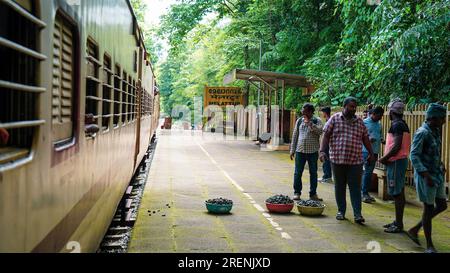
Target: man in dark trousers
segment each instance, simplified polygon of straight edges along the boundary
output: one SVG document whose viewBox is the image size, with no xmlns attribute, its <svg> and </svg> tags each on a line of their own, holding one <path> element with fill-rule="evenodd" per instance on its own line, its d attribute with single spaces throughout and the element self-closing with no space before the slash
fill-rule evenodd
<svg viewBox="0 0 450 273">
<path fill-rule="evenodd" d="M 324 183 L 328 183 L 332 182 L 332 174 L 331 163 L 328 159 L 323 162 L 323 178 L 319 180 L 319 182 Z M 329 107 L 323 107 L 321 110 L 321 111 L 326 122 L 331 118 L 331 108 Z M 329 157 L 329 151 L 327 151 L 327 157 Z"/>
<path fill-rule="evenodd" d="M 361 211 L 362 207 L 361 184 L 363 160 L 362 149 L 363 143 L 369 153 L 368 160 L 373 162 L 375 159 L 369 138 L 367 129 L 362 119 L 356 116 L 357 101 L 354 97 L 349 97 L 344 100 L 344 107 L 343 111 L 333 115 L 324 127 L 324 135 L 320 151 L 320 158 L 323 163 L 327 159 L 327 155 L 326 151 L 329 149 L 335 185 L 335 194 L 338 210 L 336 217 L 337 220 L 345 220 L 346 206 L 346 188 L 348 183 L 353 210 L 355 222 L 361 224 L 365 222 L 364 218 Z"/>
<path fill-rule="evenodd" d="M 433 253 L 437 252 L 432 241 L 432 219 L 439 214 L 447 209 L 444 177 L 445 171 L 444 165 L 441 160 L 442 146 L 442 127 L 445 123 L 447 114 L 447 108 L 437 103 L 433 103 L 429 107 L 426 113 L 426 121 L 416 132 L 412 143 L 410 156 L 414 170 L 414 178 L 418 197 L 424 205 L 423 210 L 422 221 L 412 228 L 407 232 L 408 236 L 419 245 L 418 236 L 418 232 L 423 225 L 427 246 L 426 253 Z"/>
<path fill-rule="evenodd" d="M 302 175 L 307 162 L 310 175 L 310 199 L 317 201 L 324 201 L 317 196 L 318 170 L 318 159 L 319 155 L 318 153 L 320 146 L 320 135 L 321 137 L 323 127 L 320 118 L 314 117 L 315 107 L 311 104 L 308 103 L 303 106 L 302 113 L 302 117 L 297 120 L 293 133 L 292 142 L 290 149 L 290 156 L 291 160 L 295 160 L 294 187 L 294 200 L 300 200 L 302 191 Z"/>
<path fill-rule="evenodd" d="M 372 147 L 373 152 L 376 159 L 378 158 L 383 140 L 382 133 L 382 127 L 380 122 L 384 114 L 384 109 L 381 107 L 377 107 L 370 110 L 369 116 L 365 120 L 364 118 L 364 123 L 368 131 L 369 137 Z M 368 151 L 363 146 L 364 169 L 362 183 L 362 201 L 366 203 L 371 203 L 376 202 L 374 198 L 370 196 L 369 192 L 369 188 L 372 180 L 372 177 L 376 164 L 375 160 L 371 162 L 367 160 L 369 155 Z"/>
<path fill-rule="evenodd" d="M 409 127 L 403 119 L 403 114 L 405 110 L 405 105 L 400 99 L 395 99 L 388 105 L 389 115 L 391 122 L 391 126 L 388 132 L 384 155 L 384 156 L 378 161 L 386 166 L 388 185 L 388 194 L 393 197 L 395 202 L 395 220 L 393 223 L 385 225 L 385 232 L 390 233 L 398 233 L 403 232 L 403 218 L 405 203 L 405 194 L 404 189 L 411 142 Z"/>
</svg>

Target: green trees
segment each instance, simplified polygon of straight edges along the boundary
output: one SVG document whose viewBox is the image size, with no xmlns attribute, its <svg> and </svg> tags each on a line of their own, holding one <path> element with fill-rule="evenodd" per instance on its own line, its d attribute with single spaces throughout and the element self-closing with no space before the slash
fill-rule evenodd
<svg viewBox="0 0 450 273">
<path fill-rule="evenodd" d="M 361 99 L 365 102 L 386 103 L 393 97 L 400 97 L 412 104 L 421 102 L 442 101 L 450 101 L 450 37 L 449 33 L 450 15 L 450 1 L 412 1 L 386 0 L 382 1 L 380 6 L 367 6 L 361 1 L 341 1 L 337 4 L 341 11 L 341 19 L 345 26 L 342 33 L 342 38 L 339 43 L 328 45 L 317 52 L 314 57 L 306 61 L 304 66 L 308 69 L 306 75 L 314 78 L 319 91 L 313 96 L 313 100 L 320 103 L 328 103 L 337 104 L 345 95 L 353 95 Z M 327 71 L 326 67 L 333 68 Z"/>
<path fill-rule="evenodd" d="M 411 104 L 432 101 L 450 101 L 450 0 L 383 0 L 380 5 L 371 5 L 377 1 L 357 0 L 353 1 L 341 0 L 183 0 L 172 6 L 169 13 L 164 16 L 158 34 L 167 38 L 171 49 L 166 60 L 158 64 L 158 79 L 163 95 L 164 109 L 169 112 L 174 103 L 191 104 L 192 96 L 201 95 L 204 85 L 220 85 L 225 74 L 233 68 L 259 69 L 259 48 L 262 40 L 262 69 L 283 72 L 302 74 L 310 78 L 318 89 L 312 97 L 303 97 L 298 90 L 287 90 L 286 105 L 292 109 L 305 100 L 310 100 L 319 105 L 339 105 L 346 96 L 353 95 L 363 103 L 385 104 L 394 96 L 400 96 Z"/>
</svg>

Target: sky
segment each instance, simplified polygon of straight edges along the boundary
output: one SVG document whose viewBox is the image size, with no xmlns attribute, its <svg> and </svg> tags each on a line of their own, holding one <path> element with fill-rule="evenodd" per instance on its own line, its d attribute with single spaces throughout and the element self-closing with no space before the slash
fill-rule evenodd
<svg viewBox="0 0 450 273">
<path fill-rule="evenodd" d="M 147 6 L 147 15 L 146 13 L 145 20 L 146 24 L 151 25 L 158 25 L 160 21 L 160 16 L 165 14 L 170 5 L 176 3 L 176 0 L 143 0 Z"/>
<path fill-rule="evenodd" d="M 148 26 L 155 26 L 159 25 L 161 16 L 167 13 L 169 7 L 177 2 L 176 0 L 142 0 L 147 6 L 145 17 L 145 24 Z M 161 53 L 160 60 L 161 62 L 167 58 L 167 54 L 169 47 L 168 43 L 164 39 L 159 41 L 163 49 Z"/>
</svg>

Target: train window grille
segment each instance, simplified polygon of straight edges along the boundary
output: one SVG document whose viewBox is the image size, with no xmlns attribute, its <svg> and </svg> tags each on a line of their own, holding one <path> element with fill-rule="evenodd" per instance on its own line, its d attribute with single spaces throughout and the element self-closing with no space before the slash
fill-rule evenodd
<svg viewBox="0 0 450 273">
<path fill-rule="evenodd" d="M 149 94 L 147 92 L 147 102 L 146 106 L 147 110 L 147 116 L 150 116 L 150 99 L 151 99 Z"/>
<path fill-rule="evenodd" d="M 148 99 L 148 94 L 146 90 L 144 90 L 144 95 L 143 110 L 143 115 L 145 116 L 147 115 Z"/>
<path fill-rule="evenodd" d="M 131 95 L 131 105 L 130 120 L 133 121 L 135 120 L 134 114 L 135 112 L 135 104 L 136 100 L 135 93 L 135 87 L 134 82 L 131 78 L 130 82 L 131 88 L 130 97 Z"/>
<path fill-rule="evenodd" d="M 140 87 L 138 83 L 136 83 L 136 100 L 135 115 L 135 119 L 139 118 L 139 114 L 141 117 L 143 116 L 142 111 L 142 99 L 143 101 L 142 95 L 142 91 L 143 89 L 141 85 Z"/>
<path fill-rule="evenodd" d="M 155 103 L 155 99 L 151 94 L 150 97 L 150 107 L 149 112 L 150 110 L 150 115 L 153 115 L 154 117 L 154 107 L 155 109 L 154 105 Z"/>
<path fill-rule="evenodd" d="M 141 99 L 141 112 L 142 117 L 145 117 L 146 115 L 146 106 L 147 100 L 146 91 L 143 89 L 141 93 L 142 94 Z"/>
<path fill-rule="evenodd" d="M 114 113 L 113 126 L 116 127 L 120 124 L 119 123 L 121 115 L 121 87 L 122 83 L 121 76 L 121 70 L 120 66 L 116 65 L 115 67 L 114 84 Z"/>
<path fill-rule="evenodd" d="M 144 97 L 143 112 L 144 116 L 149 116 L 150 114 L 149 110 L 150 108 L 150 104 L 149 106 L 150 101 L 150 97 L 148 93 L 147 92 L 146 90 L 144 93 Z"/>
<path fill-rule="evenodd" d="M 111 58 L 106 54 L 104 56 L 103 77 L 103 81 L 102 104 L 102 125 L 103 131 L 108 131 L 110 124 L 110 120 L 112 116 L 111 112 L 112 101 L 113 103 L 112 96 L 113 87 L 112 84 L 112 76 L 113 72 L 111 69 Z"/>
<path fill-rule="evenodd" d="M 154 100 L 153 96 L 150 95 L 149 98 L 149 115 L 152 115 L 154 106 Z"/>
<path fill-rule="evenodd" d="M 141 92 L 139 92 L 140 94 L 140 104 L 141 106 L 139 111 L 141 112 L 141 117 L 142 119 L 145 115 L 145 103 L 146 99 L 145 94 L 146 93 L 144 88 L 141 88 Z"/>
<path fill-rule="evenodd" d="M 122 124 L 125 125 L 128 119 L 127 120 L 128 104 L 128 92 L 127 73 L 125 72 L 123 72 L 122 83 Z"/>
<path fill-rule="evenodd" d="M 133 106 L 132 119 L 135 120 L 137 119 L 138 103 L 138 98 L 136 82 L 135 80 L 132 81 L 133 89 L 133 95 L 132 93 L 133 99 Z"/>
<path fill-rule="evenodd" d="M 133 121 L 132 113 L 133 111 L 134 100 L 132 97 L 133 89 L 131 77 L 129 75 L 128 82 L 128 91 L 127 95 L 128 99 L 128 116 L 127 118 L 129 122 Z"/>
<path fill-rule="evenodd" d="M 150 104 L 149 106 L 150 101 L 150 97 L 148 93 L 147 93 L 146 97 L 146 101 L 145 110 L 146 116 L 150 115 L 149 108 L 150 110 Z"/>
<path fill-rule="evenodd" d="M 53 69 L 52 92 L 52 130 L 53 142 L 59 145 L 67 143 L 67 140 L 72 140 L 74 131 L 73 112 L 74 76 L 75 55 L 74 27 L 71 23 L 59 14 L 56 14 L 53 36 L 54 40 L 53 45 Z"/>
<path fill-rule="evenodd" d="M 48 57 L 39 52 L 38 44 L 39 34 L 47 25 L 40 19 L 36 12 L 37 1 L 23 0 L 20 5 L 14 1 L 8 0 L 2 0 L 0 5 L 0 58 L 2 63 L 0 70 L 0 171 L 15 168 L 20 164 L 24 164 L 32 160 L 33 138 L 39 127 L 47 122 L 39 118 L 37 104 L 39 96 L 47 90 L 40 86 L 39 75 L 39 64 Z"/>
<path fill-rule="evenodd" d="M 149 115 L 152 115 L 152 111 L 153 99 L 151 95 L 149 95 L 149 100 L 148 109 Z"/>
<path fill-rule="evenodd" d="M 99 93 L 99 86 L 100 82 L 99 77 L 99 69 L 102 65 L 98 59 L 98 47 L 96 43 L 90 37 L 87 41 L 86 50 L 86 62 L 87 66 L 86 85 L 86 98 L 85 115 L 92 115 L 94 119 L 92 123 L 97 124 L 99 116 L 99 104 L 101 100 Z M 86 133 L 88 137 L 92 136 L 90 133 Z"/>
</svg>

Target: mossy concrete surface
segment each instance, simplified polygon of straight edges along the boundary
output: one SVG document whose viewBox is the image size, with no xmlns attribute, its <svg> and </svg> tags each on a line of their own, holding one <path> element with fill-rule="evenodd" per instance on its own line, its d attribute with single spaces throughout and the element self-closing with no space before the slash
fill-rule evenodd
<svg viewBox="0 0 450 273">
<path fill-rule="evenodd" d="M 287 152 L 264 152 L 251 141 L 239 140 L 224 141 L 221 137 L 208 135 L 201 136 L 196 134 L 160 131 L 156 150 L 138 217 L 129 247 L 129 252 L 155 253 L 160 252 L 180 252 L 184 253 L 205 252 L 219 253 L 224 252 L 244 253 L 251 252 L 267 253 L 312 252 L 369 252 L 376 250 L 386 253 L 409 252 L 423 252 L 424 248 L 416 245 L 404 234 L 388 234 L 384 232 L 382 226 L 394 220 L 394 204 L 377 199 L 375 204 L 363 204 L 363 214 L 366 219 L 366 225 L 354 224 L 350 200 L 347 203 L 347 221 L 336 221 L 335 216 L 337 211 L 334 195 L 334 184 L 319 184 L 318 192 L 327 207 L 322 217 L 308 217 L 300 216 L 296 209 L 287 215 L 271 214 L 258 210 L 258 205 L 265 210 L 265 200 L 272 195 L 279 194 L 292 195 L 292 181 L 294 166 Z M 448 210 L 433 220 L 433 237 L 436 248 L 441 252 L 450 252 L 450 211 Z M 219 197 L 232 199 L 234 204 L 231 214 L 218 216 L 207 213 L 204 200 Z M 411 227 L 421 219 L 421 206 L 407 205 L 405 213 L 405 227 Z M 309 173 L 306 169 L 303 177 L 304 189 L 303 198 L 307 198 L 309 190 Z M 425 242 L 422 230 L 419 238 L 423 246 Z"/>
</svg>

